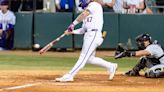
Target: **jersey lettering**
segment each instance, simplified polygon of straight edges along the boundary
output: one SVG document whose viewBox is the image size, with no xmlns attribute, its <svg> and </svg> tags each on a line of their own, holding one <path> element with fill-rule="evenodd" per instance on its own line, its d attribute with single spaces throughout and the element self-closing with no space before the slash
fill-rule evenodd
<svg viewBox="0 0 164 92">
<path fill-rule="evenodd" d="M 88 17 L 87 20 L 87 22 L 92 22 L 92 17 Z"/>
</svg>

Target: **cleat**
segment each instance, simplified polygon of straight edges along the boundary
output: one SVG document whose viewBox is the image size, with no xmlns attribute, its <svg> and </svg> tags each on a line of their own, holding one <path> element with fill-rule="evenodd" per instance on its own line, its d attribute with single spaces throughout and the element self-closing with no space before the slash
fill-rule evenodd
<svg viewBox="0 0 164 92">
<path fill-rule="evenodd" d="M 74 81 L 72 76 L 69 74 L 65 74 L 65 75 L 59 78 L 56 78 L 55 81 L 58 82 L 70 82 Z"/>
<path fill-rule="evenodd" d="M 130 70 L 123 75 L 128 76 L 140 76 L 139 72 L 136 72 L 132 70 Z"/>
<path fill-rule="evenodd" d="M 116 63 L 114 63 L 112 68 L 110 69 L 110 73 L 109 80 L 113 80 L 115 74 L 118 66 Z"/>
</svg>

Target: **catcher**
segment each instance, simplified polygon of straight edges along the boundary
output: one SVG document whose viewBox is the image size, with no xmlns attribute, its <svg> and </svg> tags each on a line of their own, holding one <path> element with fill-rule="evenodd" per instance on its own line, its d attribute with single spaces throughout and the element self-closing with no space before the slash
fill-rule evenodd
<svg viewBox="0 0 164 92">
<path fill-rule="evenodd" d="M 141 57 L 139 61 L 132 69 L 132 70 L 129 71 L 125 73 L 125 75 L 130 76 L 139 76 L 140 74 L 139 75 L 140 70 L 145 69 L 143 68 L 147 68 L 147 69 L 145 73 L 145 77 L 148 78 L 156 78 L 164 76 L 164 52 L 161 46 L 162 45 L 160 45 L 156 42 L 152 42 L 151 37 L 147 34 L 142 34 L 136 37 L 136 42 L 139 50 L 137 51 L 130 51 L 128 50 L 124 47 L 120 45 L 118 45 L 118 47 L 116 49 L 115 57 L 116 59 L 124 57 L 130 57 L 134 56 L 139 57 L 137 56 Z"/>
</svg>

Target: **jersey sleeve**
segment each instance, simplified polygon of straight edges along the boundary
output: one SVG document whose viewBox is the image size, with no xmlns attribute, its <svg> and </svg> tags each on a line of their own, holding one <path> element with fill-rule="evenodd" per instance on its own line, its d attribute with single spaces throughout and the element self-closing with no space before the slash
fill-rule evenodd
<svg viewBox="0 0 164 92">
<path fill-rule="evenodd" d="M 12 18 L 10 22 L 11 24 L 15 25 L 16 21 L 16 18 L 14 14 L 12 12 Z"/>
<path fill-rule="evenodd" d="M 85 29 L 84 28 L 80 28 L 75 30 L 72 32 L 75 34 L 84 34 L 85 33 Z"/>
<path fill-rule="evenodd" d="M 155 45 L 151 45 L 149 46 L 144 50 L 148 51 L 151 55 L 156 55 L 154 54 L 158 53 L 156 49 L 155 50 L 156 46 Z"/>
<path fill-rule="evenodd" d="M 87 6 L 86 10 L 89 10 L 90 13 L 94 13 L 96 9 L 96 5 L 97 6 L 94 2 L 90 3 L 89 2 L 88 8 Z"/>
</svg>

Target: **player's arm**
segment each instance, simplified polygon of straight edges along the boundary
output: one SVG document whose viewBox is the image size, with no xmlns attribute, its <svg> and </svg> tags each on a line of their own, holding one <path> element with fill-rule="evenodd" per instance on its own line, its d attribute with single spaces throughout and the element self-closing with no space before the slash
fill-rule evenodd
<svg viewBox="0 0 164 92">
<path fill-rule="evenodd" d="M 120 45 L 118 45 L 116 49 L 115 55 L 115 59 L 122 58 L 122 57 L 126 57 L 137 56 L 135 57 L 143 56 L 147 56 L 151 54 L 150 50 L 148 49 L 136 51 L 128 51 L 124 46 Z"/>
<path fill-rule="evenodd" d="M 83 11 L 73 22 L 67 29 L 68 32 L 72 32 L 73 31 L 75 26 L 81 22 L 89 15 L 90 15 L 90 11 L 87 9 Z"/>
<path fill-rule="evenodd" d="M 14 14 L 12 14 L 12 18 L 11 19 L 7 24 L 6 29 L 7 31 L 12 30 L 14 30 L 14 27 L 16 18 Z"/>
<path fill-rule="evenodd" d="M 140 56 L 147 56 L 151 54 L 151 53 L 146 50 L 139 50 L 141 51 L 136 51 L 135 54 L 135 56 L 139 57 Z"/>
<path fill-rule="evenodd" d="M 146 50 L 134 51 L 125 51 L 127 50 L 124 51 L 119 53 L 115 55 L 115 57 L 116 59 L 124 57 L 129 57 L 136 56 L 134 57 L 147 56 L 151 54 L 151 53 Z"/>
<path fill-rule="evenodd" d="M 76 25 L 81 22 L 89 15 L 90 15 L 90 11 L 87 9 L 85 10 L 77 17 L 73 23 L 75 24 L 73 25 Z"/>
<path fill-rule="evenodd" d="M 74 30 L 72 32 L 68 32 L 67 29 L 64 34 L 66 35 L 77 34 L 84 34 L 85 33 L 85 29 L 81 28 Z"/>
</svg>

